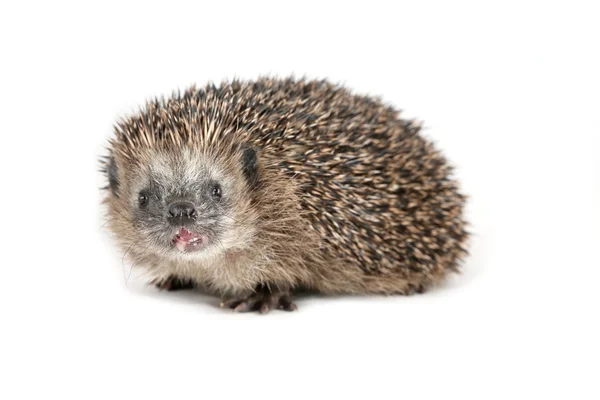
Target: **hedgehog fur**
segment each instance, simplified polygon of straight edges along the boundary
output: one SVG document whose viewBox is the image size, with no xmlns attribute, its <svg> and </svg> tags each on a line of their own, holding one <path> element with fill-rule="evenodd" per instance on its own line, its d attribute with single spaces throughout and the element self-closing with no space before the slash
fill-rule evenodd
<svg viewBox="0 0 600 400">
<path fill-rule="evenodd" d="M 110 189 L 105 201 L 108 205 L 110 227 L 129 256 L 160 280 L 175 276 L 195 283 L 223 296 L 251 294 L 261 287 L 289 291 L 301 288 L 323 293 L 350 293 L 409 294 L 423 291 L 458 269 L 466 253 L 467 234 L 463 214 L 465 200 L 452 176 L 452 168 L 432 143 L 421 136 L 419 123 L 400 118 L 399 112 L 376 98 L 353 94 L 349 90 L 322 80 L 261 78 L 255 81 L 232 81 L 174 94 L 169 98 L 152 100 L 138 112 L 118 122 L 105 164 Z M 196 173 L 190 170 L 213 167 L 229 179 L 231 194 L 226 233 L 218 238 L 224 245 L 195 256 L 169 254 L 165 249 L 157 249 L 148 227 L 136 221 L 138 184 L 158 158 L 167 170 L 181 168 L 180 176 Z"/>
</svg>

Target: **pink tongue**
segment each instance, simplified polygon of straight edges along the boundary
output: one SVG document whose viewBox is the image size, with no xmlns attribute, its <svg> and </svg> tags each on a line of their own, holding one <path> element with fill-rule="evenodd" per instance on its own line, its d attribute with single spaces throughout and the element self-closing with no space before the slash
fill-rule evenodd
<svg viewBox="0 0 600 400">
<path fill-rule="evenodd" d="M 182 240 L 188 241 L 194 238 L 195 236 L 194 234 L 188 231 L 184 228 L 181 228 L 178 234 L 179 238 L 184 239 Z"/>
<path fill-rule="evenodd" d="M 175 245 L 179 251 L 185 251 L 190 242 L 191 241 L 196 238 L 196 235 L 188 231 L 184 228 L 181 228 L 177 235 L 175 239 Z"/>
</svg>

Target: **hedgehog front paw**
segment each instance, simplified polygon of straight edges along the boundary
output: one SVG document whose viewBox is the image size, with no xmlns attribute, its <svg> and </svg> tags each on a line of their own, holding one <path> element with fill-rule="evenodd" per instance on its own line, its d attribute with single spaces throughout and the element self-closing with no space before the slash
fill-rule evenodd
<svg viewBox="0 0 600 400">
<path fill-rule="evenodd" d="M 280 309 L 286 311 L 293 311 L 297 310 L 297 306 L 292 300 L 289 292 L 277 290 L 273 290 L 260 286 L 254 293 L 248 296 L 237 298 L 237 297 L 224 301 L 219 305 L 223 308 L 231 308 L 235 312 L 243 312 L 258 311 L 262 314 L 265 314 L 274 309 Z"/>
<path fill-rule="evenodd" d="M 180 278 L 174 275 L 170 275 L 166 278 L 156 278 L 150 282 L 150 284 L 161 290 L 174 291 L 192 289 L 196 287 L 194 281 L 188 279 Z"/>
</svg>

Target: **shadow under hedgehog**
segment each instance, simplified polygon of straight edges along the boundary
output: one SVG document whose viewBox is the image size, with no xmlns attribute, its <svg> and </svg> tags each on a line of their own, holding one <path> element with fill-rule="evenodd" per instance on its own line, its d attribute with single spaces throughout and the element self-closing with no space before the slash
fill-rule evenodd
<svg viewBox="0 0 600 400">
<path fill-rule="evenodd" d="M 463 217 L 465 197 L 460 194 L 450 166 L 433 145 L 419 134 L 419 125 L 400 118 L 398 111 L 371 97 L 352 94 L 344 88 L 325 81 L 265 78 L 254 81 L 234 81 L 186 91 L 168 98 L 151 101 L 140 111 L 118 122 L 104 164 L 109 189 L 106 198 L 109 226 L 126 255 L 156 278 L 152 282 L 159 288 L 172 290 L 199 287 L 224 299 L 222 305 L 240 311 L 296 310 L 290 295 L 298 289 L 327 294 L 410 294 L 423 291 L 457 269 L 466 254 L 467 234 Z"/>
</svg>

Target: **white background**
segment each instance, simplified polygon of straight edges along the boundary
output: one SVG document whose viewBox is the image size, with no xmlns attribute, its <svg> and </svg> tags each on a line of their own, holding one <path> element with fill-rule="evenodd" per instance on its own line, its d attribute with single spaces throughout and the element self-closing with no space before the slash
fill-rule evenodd
<svg viewBox="0 0 600 400">
<path fill-rule="evenodd" d="M 0 5 L 1 248 L 0 398 L 32 398 L 327 398 L 600 398 L 598 326 L 600 151 L 599 13 L 592 2 L 412 2 L 287 2 L 226 4 L 190 2 L 96 4 L 44 2 Z M 196 294 L 158 293 L 133 276 L 125 283 L 130 269 L 103 228 L 100 187 L 106 184 L 96 170 L 113 122 L 153 96 L 170 93 L 174 89 L 233 77 L 254 78 L 262 74 L 286 76 L 291 73 L 341 82 L 359 93 L 373 93 L 425 122 L 426 133 L 458 167 L 457 174 L 470 198 L 468 213 L 475 234 L 463 274 L 427 295 L 410 297 L 300 298 L 298 313 L 233 315 L 216 307 L 219 300 Z"/>
</svg>

